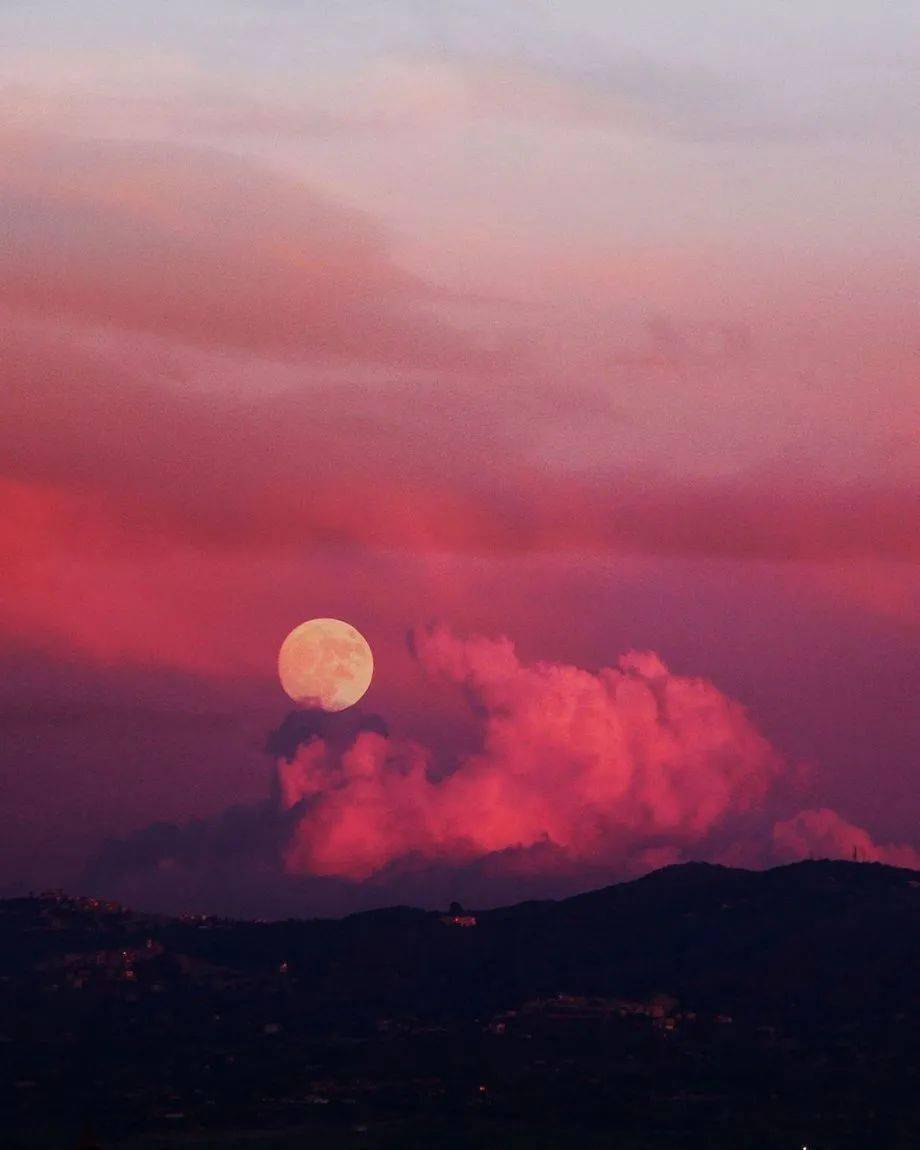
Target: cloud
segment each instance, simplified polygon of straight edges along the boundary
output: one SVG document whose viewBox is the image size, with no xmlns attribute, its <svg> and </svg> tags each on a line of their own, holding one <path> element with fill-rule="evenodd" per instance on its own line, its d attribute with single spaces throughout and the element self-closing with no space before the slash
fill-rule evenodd
<svg viewBox="0 0 920 1150">
<path fill-rule="evenodd" d="M 371 732 L 384 737 L 388 735 L 387 726 L 383 719 L 376 715 L 365 714 L 359 706 L 353 706 L 341 713 L 310 709 L 290 711 L 277 729 L 271 732 L 266 742 L 266 752 L 273 756 L 292 763 L 301 748 L 319 740 L 326 746 L 345 750 L 361 732 Z"/>
<path fill-rule="evenodd" d="M 414 654 L 429 681 L 444 680 L 465 695 L 480 723 L 480 746 L 459 756 L 448 769 L 424 743 L 390 734 L 378 715 L 291 712 L 265 744 L 275 760 L 271 800 L 187 825 L 158 824 L 107 845 L 86 871 L 93 888 L 160 909 L 191 905 L 237 913 L 336 913 L 397 902 L 436 905 L 458 895 L 482 906 L 527 897 L 560 896 L 690 859 L 709 858 L 737 865 L 764 866 L 808 856 L 851 857 L 920 868 L 920 853 L 909 846 L 878 846 L 868 833 L 829 809 L 809 810 L 776 821 L 776 807 L 788 807 L 797 789 L 796 771 L 758 731 L 743 707 L 704 679 L 676 675 L 652 652 L 626 652 L 613 666 L 591 671 L 564 663 L 523 661 L 507 638 L 462 637 L 441 625 L 417 629 L 410 638 Z"/>
<path fill-rule="evenodd" d="M 483 718 L 482 749 L 463 759 L 447 777 L 433 778 L 425 748 L 362 732 L 343 755 L 335 755 L 318 739 L 277 767 L 286 805 L 308 802 L 285 856 L 288 871 L 365 879 L 402 857 L 462 862 L 506 852 L 557 850 L 571 863 L 589 863 L 628 873 L 645 853 L 664 846 L 678 853 L 697 846 L 730 815 L 748 811 L 764 801 L 782 767 L 779 755 L 755 729 L 742 708 L 707 682 L 673 675 L 656 655 L 632 652 L 621 657 L 616 666 L 594 673 L 563 664 L 522 664 L 508 640 L 460 639 L 442 627 L 415 633 L 413 644 L 422 667 L 463 689 Z"/>
<path fill-rule="evenodd" d="M 647 57 L 622 53 L 604 58 L 588 43 L 580 45 L 571 64 L 546 58 L 544 51 L 496 53 L 493 46 L 450 54 L 443 48 L 376 52 L 358 64 L 312 68 L 306 84 L 300 67 L 268 78 L 241 71 L 216 73 L 190 56 L 150 50 L 121 59 L 109 53 L 28 53 L 0 59 L 0 105 L 8 120 L 93 136 L 228 140 L 270 134 L 272 138 L 360 137 L 367 133 L 390 136 L 441 128 L 512 123 L 536 130 L 581 128 L 628 138 L 690 139 L 707 143 L 756 139 L 802 138 L 804 125 L 752 96 L 749 88 L 702 68 L 663 67 Z"/>
<path fill-rule="evenodd" d="M 272 356 L 446 368 L 491 361 L 488 353 L 431 315 L 439 293 L 394 262 L 383 229 L 365 213 L 338 203 L 295 180 L 224 152 L 152 142 L 66 141 L 49 136 L 10 133 L 1 138 L 7 161 L 0 182 L 6 236 L 0 303 L 28 313 L 161 336 L 189 344 L 242 350 Z"/>
<path fill-rule="evenodd" d="M 917 485 L 880 479 L 845 482 L 765 465 L 742 473 L 707 476 L 618 465 L 615 457 L 587 472 L 565 460 L 536 462 L 516 429 L 523 418 L 542 432 L 553 415 L 525 391 L 486 388 L 485 380 L 348 383 L 318 378 L 262 393 L 227 385 L 221 392 L 197 387 L 185 378 L 189 367 L 132 353 L 122 360 L 28 325 L 8 324 L 0 385 L 0 446 L 4 475 L 42 490 L 62 489 L 95 506 L 133 546 L 145 535 L 207 548 L 298 550 L 309 542 L 414 552 L 485 554 L 633 552 L 817 562 L 863 558 L 918 562 L 920 543 L 912 528 L 920 509 Z"/>
<path fill-rule="evenodd" d="M 698 330 L 682 330 L 665 315 L 651 316 L 646 323 L 647 348 L 619 355 L 616 362 L 620 366 L 639 369 L 671 371 L 693 367 L 715 369 L 747 360 L 752 354 L 752 334 L 745 325 L 736 323 L 710 324 Z"/>
<path fill-rule="evenodd" d="M 486 388 L 481 381 L 358 381 L 310 377 L 276 388 L 245 387 L 234 380 L 211 389 L 192 376 L 197 364 L 143 344 L 128 349 L 1 317 L 6 322 L 0 380 L 0 535 L 6 562 L 0 609 L 0 633 L 39 648 L 56 648 L 97 660 L 152 663 L 206 675 L 259 674 L 272 663 L 274 639 L 300 610 L 305 585 L 317 601 L 368 602 L 399 633 L 413 619 L 421 597 L 433 612 L 471 613 L 468 625 L 517 628 L 521 613 L 532 630 L 537 614 L 504 601 L 507 614 L 482 620 L 483 563 L 562 561 L 575 566 L 613 557 L 619 565 L 646 563 L 648 583 L 660 580 L 667 560 L 700 557 L 787 565 L 778 577 L 790 591 L 877 612 L 916 622 L 919 497 L 915 486 L 874 481 L 842 483 L 825 474 L 801 481 L 775 470 L 704 478 L 619 467 L 615 458 L 589 470 L 547 457 L 537 466 L 517 429 L 522 419 L 543 435 L 550 417 L 525 391 Z M 597 582 L 609 582 L 610 572 L 597 562 Z M 565 591 L 577 610 L 578 589 Z"/>
<path fill-rule="evenodd" d="M 920 852 L 907 844 L 876 844 L 867 831 L 849 822 L 832 809 L 820 808 L 800 812 L 790 819 L 777 822 L 773 830 L 773 843 L 777 856 L 784 861 L 795 861 L 805 857 L 855 859 L 920 870 Z"/>
<path fill-rule="evenodd" d="M 164 870 L 175 868 L 196 869 L 205 863 L 210 865 L 216 860 L 230 861 L 242 870 L 251 868 L 257 859 L 276 864 L 277 844 L 284 839 L 285 823 L 291 819 L 274 802 L 250 806 L 234 806 L 212 819 L 196 819 L 184 824 L 157 822 L 140 829 L 124 839 L 109 839 L 86 871 L 89 882 L 104 880 L 112 874 L 140 872 L 153 868 Z"/>
<path fill-rule="evenodd" d="M 312 70 L 307 85 L 301 75 L 255 78 L 245 74 L 214 76 L 186 58 L 148 52 L 142 60 L 121 61 L 105 54 L 70 57 L 30 55 L 0 62 L 0 105 L 9 120 L 93 137 L 110 136 L 193 139 L 226 139 L 270 133 L 272 137 L 327 138 L 331 135 L 392 134 L 471 122 L 521 122 L 536 125 L 593 125 L 598 128 L 650 127 L 650 118 L 640 104 L 631 104 L 614 92 L 592 91 L 541 68 L 519 62 L 469 59 L 453 62 L 440 55 L 385 55 L 363 62 L 359 69 Z"/>
</svg>

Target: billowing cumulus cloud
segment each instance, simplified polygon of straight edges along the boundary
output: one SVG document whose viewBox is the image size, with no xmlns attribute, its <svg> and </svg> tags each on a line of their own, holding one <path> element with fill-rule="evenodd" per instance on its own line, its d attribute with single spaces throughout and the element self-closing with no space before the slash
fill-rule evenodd
<svg viewBox="0 0 920 1150">
<path fill-rule="evenodd" d="M 509 641 L 481 638 L 461 639 L 442 627 L 415 632 L 412 643 L 424 670 L 445 677 L 467 693 L 483 724 L 481 750 L 462 759 L 450 773 L 437 778 L 425 748 L 362 731 L 342 754 L 333 753 L 322 738 L 309 741 L 292 760 L 278 763 L 280 788 L 286 807 L 305 801 L 305 810 L 285 856 L 289 871 L 365 879 L 401 857 L 464 862 L 505 851 L 518 852 L 551 846 L 568 863 L 600 865 L 628 873 L 654 859 L 672 859 L 700 843 L 727 818 L 759 806 L 783 768 L 779 755 L 755 728 L 742 707 L 706 681 L 674 675 L 655 654 L 631 652 L 597 673 L 557 663 L 523 664 Z"/>
<path fill-rule="evenodd" d="M 479 747 L 447 762 L 431 746 L 391 733 L 382 718 L 358 708 L 339 714 L 294 710 L 268 738 L 265 749 L 275 760 L 271 799 L 183 826 L 158 824 L 107 845 L 86 871 L 91 887 L 157 909 L 189 904 L 236 913 L 335 913 L 398 902 L 434 905 L 457 896 L 484 906 L 526 897 L 556 896 L 638 875 L 668 864 L 703 858 L 754 868 L 813 857 L 842 857 L 920 868 L 920 852 L 908 845 L 878 845 L 869 833 L 826 807 L 789 815 L 798 787 L 797 769 L 759 732 L 743 706 L 705 679 L 674 674 L 654 652 L 626 652 L 612 665 L 593 672 L 564 662 L 525 662 L 508 639 L 460 636 L 440 625 L 414 630 L 409 642 L 426 682 L 446 681 L 465 697 L 479 724 Z"/>
<path fill-rule="evenodd" d="M 745 709 L 706 680 L 673 674 L 654 652 L 630 652 L 597 673 L 558 663 L 523 664 L 508 639 L 463 638 L 441 626 L 416 631 L 410 640 L 422 668 L 462 688 L 482 722 L 482 746 L 441 776 L 424 747 L 391 739 L 379 730 L 360 730 L 344 749 L 316 736 L 278 764 L 279 790 L 284 807 L 304 809 L 283 855 L 287 872 L 365 881 L 395 869 L 452 865 L 502 876 L 629 875 L 713 851 L 716 836 L 732 836 L 732 824 L 766 811 L 767 801 L 791 790 L 795 771 L 755 728 Z M 920 868 L 920 853 L 906 845 L 879 846 L 865 831 L 830 809 L 806 810 L 731 845 L 725 854 L 745 865 L 818 857 L 850 857 Z"/>
<path fill-rule="evenodd" d="M 866 830 L 849 822 L 832 809 L 820 808 L 800 812 L 790 819 L 777 822 L 773 831 L 773 843 L 777 855 L 785 861 L 794 861 L 806 857 L 831 858 L 853 858 L 859 861 L 881 862 L 889 865 L 920 869 L 920 852 L 907 844 L 877 844 Z"/>
</svg>

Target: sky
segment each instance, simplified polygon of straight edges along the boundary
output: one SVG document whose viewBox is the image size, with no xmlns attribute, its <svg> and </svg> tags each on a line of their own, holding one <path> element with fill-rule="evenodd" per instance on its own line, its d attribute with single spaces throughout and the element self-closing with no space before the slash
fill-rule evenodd
<svg viewBox="0 0 920 1150">
<path fill-rule="evenodd" d="M 756 867 L 829 854 L 920 867 L 920 578 L 920 240 L 920 35 L 913 3 L 858 0 L 739 3 L 360 2 L 82 3 L 0 1 L 0 555 L 0 893 L 52 887 L 108 895 L 145 908 L 247 914 L 335 914 L 396 901 L 489 903 L 570 893 L 692 858 Z M 293 712 L 277 681 L 277 648 L 292 626 L 317 615 L 349 620 L 374 648 L 375 680 L 360 705 L 335 717 Z"/>
</svg>

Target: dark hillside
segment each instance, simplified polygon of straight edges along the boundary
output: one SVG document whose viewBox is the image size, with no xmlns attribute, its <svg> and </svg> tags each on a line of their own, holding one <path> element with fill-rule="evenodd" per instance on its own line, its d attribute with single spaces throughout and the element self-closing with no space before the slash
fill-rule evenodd
<svg viewBox="0 0 920 1150">
<path fill-rule="evenodd" d="M 870 864 L 815 861 L 758 873 L 700 864 L 667 868 L 640 879 L 557 902 L 534 902 L 476 914 L 454 907 L 451 915 L 398 907 L 334 920 L 251 923 L 199 917 L 172 919 L 135 913 L 107 903 L 55 894 L 0 903 L 0 1108 L 9 1118 L 9 1146 L 53 1146 L 99 1111 L 110 1143 L 173 1146 L 173 1130 L 189 1138 L 265 1126 L 284 1139 L 305 1128 L 316 1146 L 447 1144 L 503 1145 L 511 1137 L 554 1145 L 552 1130 L 584 1129 L 585 1143 L 616 1130 L 626 1146 L 808 1145 L 849 1148 L 870 1134 L 888 1146 L 912 1146 L 920 1132 L 920 873 Z"/>
</svg>

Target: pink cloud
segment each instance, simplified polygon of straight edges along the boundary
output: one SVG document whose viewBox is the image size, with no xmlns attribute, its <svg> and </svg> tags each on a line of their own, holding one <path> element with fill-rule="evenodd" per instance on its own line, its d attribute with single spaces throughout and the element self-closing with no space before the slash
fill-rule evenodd
<svg viewBox="0 0 920 1150">
<path fill-rule="evenodd" d="M 699 555 L 826 563 L 859 558 L 902 562 L 907 579 L 920 556 L 917 531 L 918 493 L 912 485 L 876 483 L 800 482 L 769 469 L 755 475 L 708 478 L 618 467 L 613 463 L 584 475 L 560 463 L 536 466 L 512 428 L 525 412 L 537 427 L 552 416 L 527 407 L 526 397 L 493 395 L 480 379 L 461 383 L 353 385 L 317 382 L 258 395 L 197 389 L 184 383 L 183 368 L 172 362 L 151 363 L 133 351 L 123 362 L 25 325 L 9 324 L 0 381 L 0 450 L 5 474 L 18 480 L 81 489 L 87 496 L 117 508 L 125 531 L 182 539 L 199 547 L 290 550 L 312 541 L 415 552 L 482 554 L 635 552 L 662 555 Z"/>
<path fill-rule="evenodd" d="M 536 851 L 552 869 L 575 865 L 630 871 L 693 849 L 728 818 L 759 807 L 784 769 L 780 756 L 752 725 L 743 708 L 706 681 L 673 675 L 656 654 L 631 652 L 596 673 L 561 663 L 522 664 L 509 640 L 460 639 L 444 627 L 415 632 L 413 641 L 419 662 L 428 675 L 444 677 L 467 694 L 483 721 L 481 750 L 464 757 L 450 774 L 435 778 L 430 754 L 421 746 L 363 732 L 343 754 L 333 754 L 321 740 L 308 743 L 291 762 L 278 763 L 280 792 L 288 809 L 303 801 L 306 807 L 285 857 L 289 872 L 365 879 L 402 858 L 459 864 L 504 852 Z"/>
<path fill-rule="evenodd" d="M 757 868 L 813 856 L 850 857 L 920 868 L 920 852 L 907 845 L 876 845 L 869 833 L 829 809 L 807 810 L 775 823 L 777 810 L 789 809 L 800 789 L 799 769 L 781 756 L 759 732 L 743 708 L 705 679 L 674 674 L 654 652 L 627 652 L 612 665 L 593 672 L 564 662 L 525 661 L 507 639 L 461 638 L 444 626 L 416 630 L 411 640 L 420 673 L 419 696 L 445 720 L 435 693 L 441 681 L 465 698 L 479 725 L 479 740 L 471 750 L 436 748 L 431 740 L 392 733 L 377 715 L 291 713 L 270 744 L 277 759 L 271 800 L 182 827 L 154 826 L 113 845 L 93 875 L 156 906 L 166 896 L 160 867 L 177 865 L 182 897 L 199 886 L 205 906 L 262 885 L 285 905 L 334 911 L 406 900 L 431 905 L 462 893 L 480 905 L 567 894 L 695 858 Z"/>
<path fill-rule="evenodd" d="M 915 869 L 920 869 L 920 852 L 907 844 L 876 844 L 866 830 L 849 822 L 832 809 L 820 808 L 800 812 L 788 820 L 777 822 L 773 830 L 773 844 L 776 855 L 783 861 L 792 862 L 806 857 L 856 859 Z"/>
<path fill-rule="evenodd" d="M 742 706 L 703 679 L 674 675 L 654 652 L 627 652 L 614 665 L 594 672 L 559 662 L 524 663 L 508 639 L 462 638 L 439 626 L 415 631 L 411 641 L 421 669 L 463 691 L 481 722 L 481 745 L 444 774 L 428 749 L 420 744 L 365 730 L 343 749 L 315 738 L 277 765 L 279 792 L 285 810 L 303 809 L 284 855 L 288 874 L 334 877 L 363 882 L 419 868 L 450 867 L 504 876 L 601 882 L 691 858 L 716 857 L 732 865 L 762 866 L 808 857 L 851 857 L 920 869 L 920 852 L 908 845 L 883 845 L 830 809 L 806 810 L 769 828 L 768 805 L 794 798 L 800 775 L 756 729 Z"/>
<path fill-rule="evenodd" d="M 0 304 L 37 315 L 155 334 L 188 344 L 237 349 L 282 357 L 341 358 L 406 366 L 446 367 L 490 362 L 467 338 L 431 316 L 436 290 L 395 263 L 384 230 L 368 216 L 294 180 L 227 153 L 153 143 L 78 142 L 21 133 L 0 138 L 8 162 L 0 176 L 0 200 L 9 223 Z"/>
</svg>

